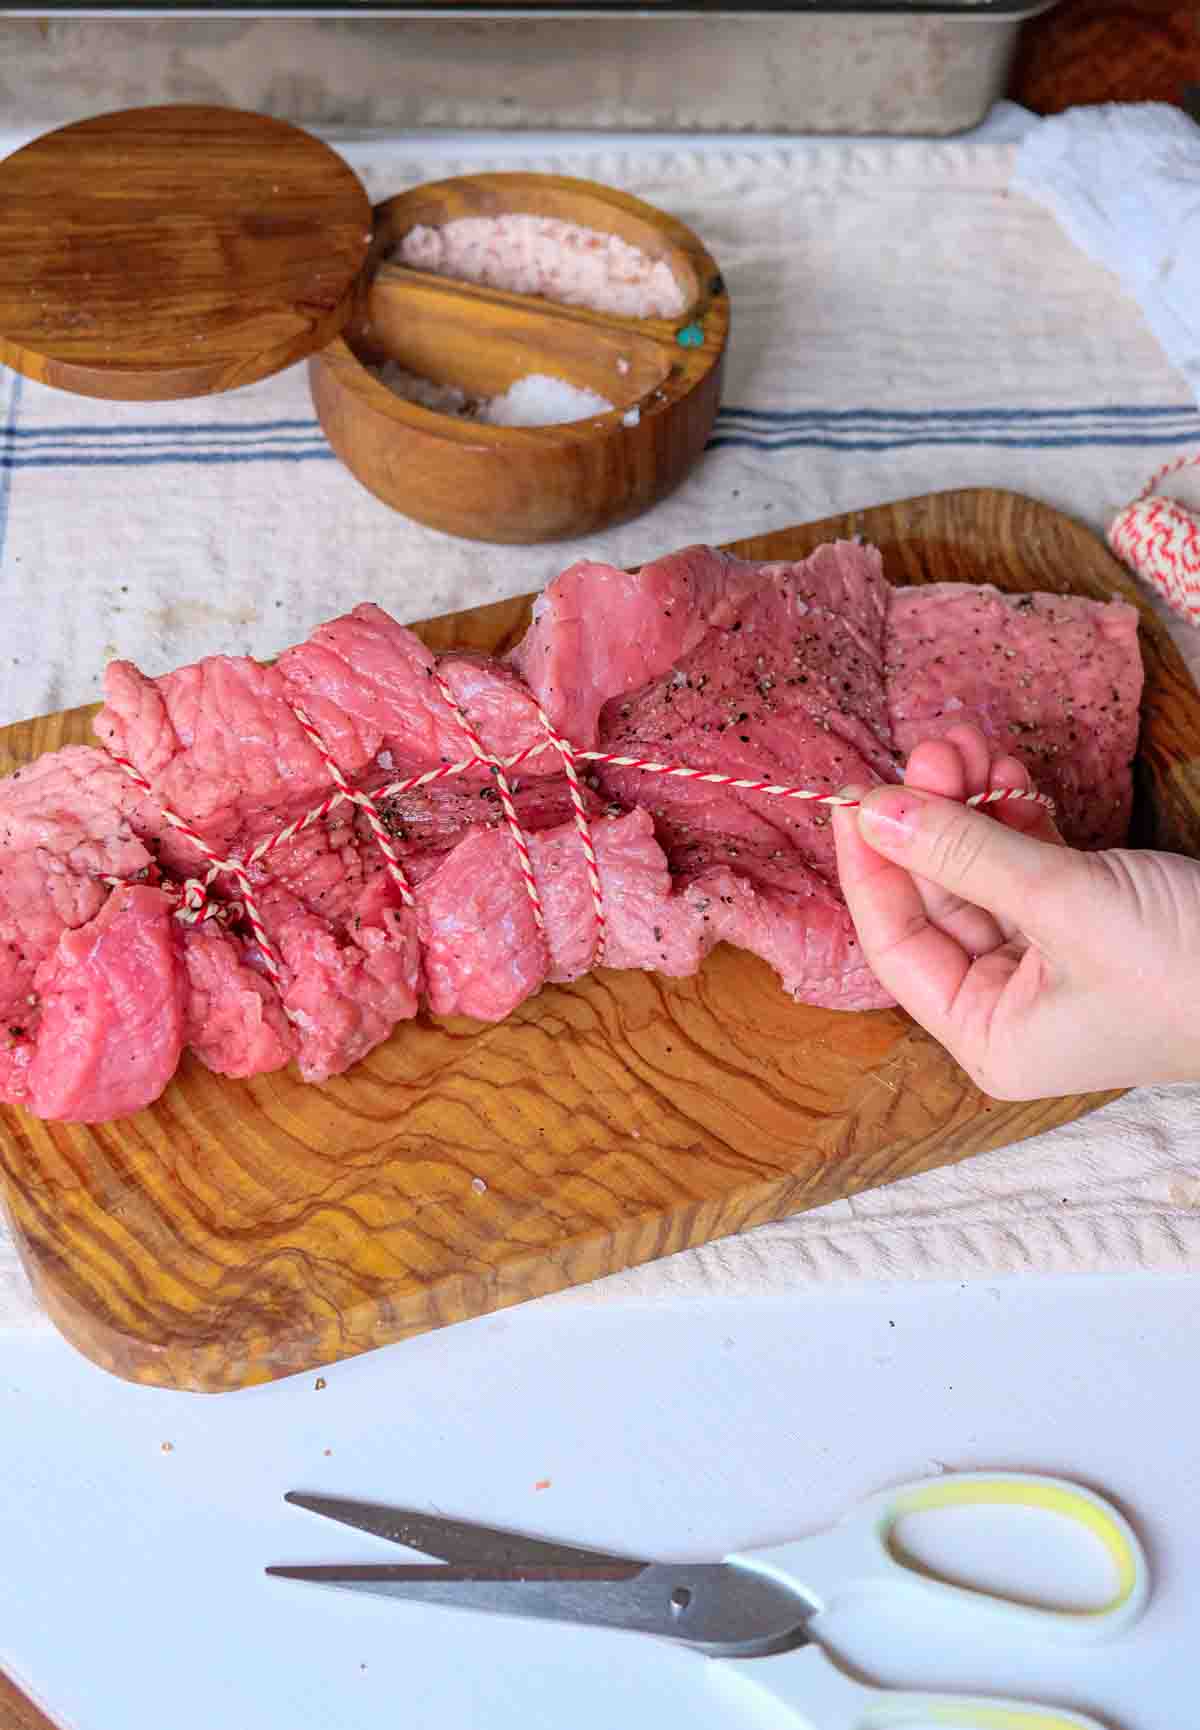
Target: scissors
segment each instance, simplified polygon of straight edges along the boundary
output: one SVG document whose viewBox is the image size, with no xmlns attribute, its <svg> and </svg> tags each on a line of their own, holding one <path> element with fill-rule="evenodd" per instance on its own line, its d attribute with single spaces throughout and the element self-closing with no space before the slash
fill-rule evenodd
<svg viewBox="0 0 1200 1730">
<path fill-rule="evenodd" d="M 1059 1708 L 1007 1700 L 902 1692 L 871 1687 L 847 1676 L 817 1645 L 822 1611 L 870 1593 L 904 1593 L 936 1610 L 963 1606 L 1009 1626 L 1017 1637 L 1032 1634 L 1073 1643 L 1099 1642 L 1127 1630 L 1146 1606 L 1150 1582 L 1144 1552 L 1125 1518 L 1101 1496 L 1065 1480 L 1019 1473 L 962 1473 L 919 1481 L 869 1497 L 830 1529 L 778 1546 L 735 1553 L 713 1564 L 651 1562 L 537 1539 L 443 1517 L 339 1498 L 290 1492 L 285 1501 L 438 1559 L 433 1565 L 270 1566 L 273 1576 L 442 1606 L 641 1632 L 681 1643 L 700 1653 L 740 1698 L 750 1723 L 807 1730 L 1074 1730 L 1103 1730 L 1093 1718 Z M 987 1504 L 1040 1510 L 1069 1518 L 1100 1540 L 1115 1567 L 1117 1584 L 1112 1600 L 1097 1610 L 1040 1607 L 944 1580 L 906 1560 L 895 1538 L 900 1519 L 929 1510 Z"/>
</svg>

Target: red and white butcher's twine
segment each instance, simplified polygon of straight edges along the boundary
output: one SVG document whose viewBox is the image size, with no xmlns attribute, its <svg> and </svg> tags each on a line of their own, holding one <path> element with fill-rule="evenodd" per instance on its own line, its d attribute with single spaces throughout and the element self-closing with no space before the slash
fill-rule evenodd
<svg viewBox="0 0 1200 1730">
<path fill-rule="evenodd" d="M 1155 491 L 1166 477 L 1200 462 L 1200 456 L 1190 455 L 1167 463 L 1152 476 L 1140 495 L 1114 518 L 1107 537 L 1114 552 L 1165 599 L 1168 605 L 1194 623 L 1200 623 L 1200 518 L 1180 502 Z"/>
<path fill-rule="evenodd" d="M 790 785 L 611 752 L 578 749 L 557 733 L 540 705 L 536 712 L 547 737 L 503 759 L 488 752 L 473 724 L 438 672 L 432 678 L 472 748 L 471 756 L 388 783 L 373 793 L 351 787 L 306 712 L 293 705 L 298 724 L 320 755 L 334 785 L 334 792 L 299 818 L 257 843 L 245 858 L 221 857 L 189 822 L 159 801 L 162 820 L 193 844 L 209 867 L 203 876 L 161 886 L 180 900 L 175 916 L 186 923 L 243 921 L 248 927 L 265 971 L 283 998 L 284 984 L 280 962 L 267 933 L 249 870 L 347 802 L 361 809 L 404 906 L 414 907 L 413 892 L 379 809 L 379 802 L 482 768 L 491 774 L 538 930 L 545 940 L 545 914 L 527 839 L 519 818 L 506 772 L 548 751 L 556 751 L 561 759 L 585 865 L 594 915 L 593 967 L 603 960 L 607 923 L 599 865 L 579 776 L 579 765 L 604 765 L 829 807 L 854 808 L 860 800 Z M 998 788 L 966 799 L 967 805 L 984 806 L 1018 799 L 1033 802 L 1053 811 L 1053 800 L 1039 792 Z M 155 797 L 152 785 L 129 759 L 110 751 L 113 760 L 146 796 Z M 222 874 L 233 878 L 237 898 L 220 901 L 209 892 Z M 112 887 L 126 886 L 126 879 L 108 876 L 101 880 Z"/>
<path fill-rule="evenodd" d="M 494 777 L 496 790 L 504 819 L 514 843 L 518 865 L 532 909 L 535 924 L 540 934 L 545 935 L 545 921 L 541 901 L 527 841 L 517 813 L 510 786 L 500 759 L 488 754 L 476 730 L 440 674 L 435 672 L 433 676 L 440 694 L 451 710 L 476 753 L 477 761 L 488 764 Z"/>
</svg>

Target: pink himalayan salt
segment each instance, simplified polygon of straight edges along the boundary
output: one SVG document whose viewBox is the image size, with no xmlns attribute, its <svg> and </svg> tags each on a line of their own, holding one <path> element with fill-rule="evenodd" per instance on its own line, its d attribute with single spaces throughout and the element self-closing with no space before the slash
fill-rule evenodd
<svg viewBox="0 0 1200 1730">
<path fill-rule="evenodd" d="M 514 214 L 490 218 L 457 218 L 439 228 L 416 226 L 402 238 L 394 255 L 404 264 L 439 274 L 598 311 L 638 317 L 678 317 L 685 309 L 684 295 L 669 266 L 614 236 L 556 218 Z"/>
</svg>

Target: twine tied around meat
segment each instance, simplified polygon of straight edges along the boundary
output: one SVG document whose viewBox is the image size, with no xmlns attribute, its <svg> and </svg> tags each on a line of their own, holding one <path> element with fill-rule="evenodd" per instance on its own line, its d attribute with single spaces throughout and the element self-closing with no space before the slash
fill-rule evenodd
<svg viewBox="0 0 1200 1730">
<path fill-rule="evenodd" d="M 1200 455 L 1189 455 L 1166 464 L 1152 476 L 1139 496 L 1115 516 L 1107 535 L 1114 552 L 1162 597 L 1174 611 L 1194 623 L 1200 623 L 1200 517 L 1185 505 L 1155 491 L 1167 476 L 1200 463 Z"/>
<path fill-rule="evenodd" d="M 285 984 L 280 959 L 267 932 L 250 873 L 280 847 L 295 839 L 346 802 L 357 807 L 363 814 L 404 907 L 415 907 L 413 892 L 378 805 L 383 801 L 481 768 L 492 775 L 505 826 L 510 833 L 536 927 L 546 942 L 545 913 L 526 835 L 518 814 L 507 772 L 551 750 L 559 755 L 567 782 L 574 823 L 585 865 L 593 914 L 593 939 L 589 967 L 602 964 L 607 936 L 607 921 L 599 863 L 579 776 L 579 765 L 603 765 L 829 807 L 855 808 L 861 801 L 833 793 L 612 752 L 579 749 L 557 732 L 540 704 L 535 709 L 546 738 L 503 758 L 488 752 L 470 719 L 441 676 L 433 670 L 432 678 L 469 744 L 472 755 L 389 783 L 374 793 L 351 786 L 304 709 L 291 705 L 295 719 L 323 761 L 336 790 L 300 817 L 257 843 L 245 857 L 221 857 L 188 821 L 156 799 L 152 785 L 131 760 L 113 751 L 108 754 L 141 791 L 157 803 L 164 822 L 192 843 L 209 866 L 204 875 L 160 886 L 179 902 L 174 913 L 181 922 L 194 925 L 210 920 L 248 926 L 258 961 L 284 1000 Z M 970 796 L 965 803 L 979 807 L 1012 800 L 1029 800 L 1054 811 L 1051 798 L 1032 790 L 998 789 Z M 223 900 L 211 892 L 222 876 L 231 877 L 237 893 Z M 125 886 L 128 880 L 108 875 L 101 880 L 113 888 Z"/>
</svg>

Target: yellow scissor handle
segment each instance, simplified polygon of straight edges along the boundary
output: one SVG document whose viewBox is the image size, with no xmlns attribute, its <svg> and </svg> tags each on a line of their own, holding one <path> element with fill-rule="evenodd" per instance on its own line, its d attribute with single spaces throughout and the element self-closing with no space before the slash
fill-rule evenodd
<svg viewBox="0 0 1200 1730">
<path fill-rule="evenodd" d="M 1000 1617 L 1030 1633 L 1073 1642 L 1094 1642 L 1112 1637 L 1131 1625 L 1143 1611 L 1149 1592 L 1149 1572 L 1141 1544 L 1122 1514 L 1095 1492 L 1064 1480 L 1025 1473 L 983 1472 L 945 1475 L 891 1489 L 865 1500 L 828 1531 L 743 1558 L 745 1562 L 787 1579 L 821 1607 L 865 1591 L 903 1589 Z M 1102 1543 L 1116 1567 L 1117 1587 L 1110 1601 L 1098 1608 L 1054 1608 L 1028 1604 L 984 1589 L 954 1584 L 905 1559 L 896 1540 L 896 1524 L 907 1516 L 931 1510 L 980 1505 L 1019 1507 L 1049 1512 L 1076 1522 Z"/>
<path fill-rule="evenodd" d="M 1118 1586 L 1111 1600 L 1099 1608 L 1048 1612 L 1053 1615 L 1110 1629 L 1115 1617 L 1124 1626 L 1143 1610 L 1149 1587 L 1148 1568 L 1142 1548 L 1127 1521 L 1112 1505 L 1090 1490 L 1063 1480 L 1031 1474 L 954 1474 L 905 1487 L 881 1498 L 888 1512 L 881 1537 L 891 1550 L 892 1531 L 898 1519 L 919 1512 L 966 1506 L 1007 1505 L 1047 1512 L 1075 1521 L 1101 1542 L 1115 1565 Z"/>
<path fill-rule="evenodd" d="M 854 1730 L 932 1730 L 944 1726 L 946 1730 L 1103 1730 L 1097 1721 L 1079 1714 L 1061 1712 L 1051 1707 L 939 1695 L 897 1694 L 876 1709 L 869 1709 L 857 1722 Z"/>
</svg>

